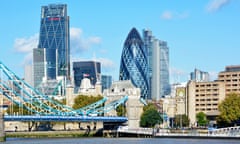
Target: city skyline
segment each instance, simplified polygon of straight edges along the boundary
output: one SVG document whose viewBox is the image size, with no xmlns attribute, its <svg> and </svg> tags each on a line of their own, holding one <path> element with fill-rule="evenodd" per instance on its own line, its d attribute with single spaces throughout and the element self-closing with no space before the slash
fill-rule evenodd
<svg viewBox="0 0 240 144">
<path fill-rule="evenodd" d="M 230 65 L 238 65 L 238 53 L 240 50 L 237 44 L 239 36 L 240 25 L 237 14 L 239 11 L 240 2 L 236 0 L 216 0 L 192 1 L 188 0 L 183 3 L 177 1 L 169 2 L 153 0 L 147 1 L 122 1 L 114 2 L 106 0 L 107 1 L 59 1 L 56 3 L 67 4 L 68 8 L 68 14 L 70 17 L 70 35 L 71 59 L 92 60 L 94 59 L 100 61 L 103 67 L 101 72 L 104 74 L 112 75 L 114 80 L 118 80 L 119 67 L 122 48 L 126 36 L 132 27 L 136 27 L 140 32 L 144 29 L 150 29 L 156 37 L 167 42 L 169 47 L 170 73 L 170 77 L 171 83 L 185 81 L 189 79 L 190 72 L 196 68 L 205 71 L 209 72 L 212 79 L 216 78 L 217 73 L 224 70 L 225 66 Z M 11 0 L 2 2 L 0 7 L 2 12 L 0 18 L 4 21 L 1 26 L 0 60 L 10 68 L 18 75 L 24 77 L 24 63 L 31 61 L 32 49 L 37 47 L 38 43 L 40 22 L 41 6 L 55 3 L 55 1 L 23 1 Z M 21 10 L 18 10 L 20 6 Z"/>
</svg>

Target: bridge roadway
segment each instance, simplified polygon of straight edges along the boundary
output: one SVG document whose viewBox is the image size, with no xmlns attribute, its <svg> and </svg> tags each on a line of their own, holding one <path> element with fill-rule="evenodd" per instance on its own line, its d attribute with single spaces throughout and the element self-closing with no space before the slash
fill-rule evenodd
<svg viewBox="0 0 240 144">
<path fill-rule="evenodd" d="M 4 121 L 52 121 L 69 122 L 110 122 L 123 123 L 127 121 L 128 120 L 127 117 L 113 117 L 96 116 L 41 116 L 23 115 L 4 115 Z"/>
</svg>

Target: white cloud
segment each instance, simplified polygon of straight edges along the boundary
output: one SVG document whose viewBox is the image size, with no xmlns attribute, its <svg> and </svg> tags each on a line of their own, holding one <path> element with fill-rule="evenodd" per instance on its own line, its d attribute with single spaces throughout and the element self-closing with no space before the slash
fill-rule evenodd
<svg viewBox="0 0 240 144">
<path fill-rule="evenodd" d="M 38 41 L 38 35 L 37 33 L 32 36 L 25 38 L 16 38 L 14 42 L 14 49 L 16 52 L 23 53 L 28 53 L 32 51 L 32 49 L 37 47 Z"/>
<path fill-rule="evenodd" d="M 28 64 L 32 64 L 33 58 L 33 54 L 34 53 L 30 52 L 26 54 L 23 61 L 23 65 Z"/>
<path fill-rule="evenodd" d="M 96 60 L 101 62 L 101 66 L 105 69 L 114 69 L 115 67 L 115 65 L 113 61 L 109 59 L 105 58 L 99 58 Z"/>
<path fill-rule="evenodd" d="M 230 0 L 211 0 L 208 4 L 206 8 L 206 11 L 209 12 L 215 12 L 222 8 L 224 6 L 228 4 L 229 2 L 230 4 Z"/>
<path fill-rule="evenodd" d="M 71 53 L 74 54 L 81 52 L 86 51 L 92 47 L 94 45 L 100 44 L 101 42 L 101 38 L 96 36 L 93 36 L 85 38 L 83 36 L 83 32 L 80 28 L 76 28 L 72 27 L 74 28 L 70 28 L 70 41 L 71 49 Z"/>
<path fill-rule="evenodd" d="M 183 70 L 177 68 L 171 67 L 170 68 L 170 75 L 171 81 L 170 79 L 171 83 L 183 82 L 187 82 L 185 81 L 189 80 L 189 73 Z"/>
<path fill-rule="evenodd" d="M 94 45 L 100 44 L 101 42 L 101 38 L 96 36 L 93 36 L 85 38 L 83 37 L 83 33 L 82 29 L 72 27 L 74 28 L 70 28 L 70 41 L 71 53 L 74 54 L 81 52 L 86 51 L 92 47 Z M 17 38 L 15 39 L 14 44 L 14 51 L 18 53 L 23 53 L 25 54 L 24 58 L 23 63 L 31 63 L 32 61 L 32 56 L 33 48 L 37 48 L 37 47 L 39 40 L 39 34 L 37 33 L 29 37 Z"/>
<path fill-rule="evenodd" d="M 187 12 L 176 12 L 168 11 L 164 11 L 161 15 L 161 19 L 167 20 L 178 19 L 184 19 L 188 17 L 189 15 L 189 13 Z"/>
<path fill-rule="evenodd" d="M 173 18 L 173 15 L 171 11 L 164 11 L 161 16 L 162 19 L 169 20 Z"/>
</svg>

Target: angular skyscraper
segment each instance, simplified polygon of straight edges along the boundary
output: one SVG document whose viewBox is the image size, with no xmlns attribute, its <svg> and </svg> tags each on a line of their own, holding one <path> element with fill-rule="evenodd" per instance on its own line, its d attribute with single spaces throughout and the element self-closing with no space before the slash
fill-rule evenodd
<svg viewBox="0 0 240 144">
<path fill-rule="evenodd" d="M 169 49 L 167 45 L 167 42 L 156 39 L 152 34 L 152 31 L 148 30 L 143 30 L 143 35 L 144 45 L 145 45 L 148 57 L 148 73 L 149 81 L 150 89 L 149 87 L 150 95 L 150 99 L 154 100 L 158 100 L 162 97 L 166 95 L 170 94 L 169 72 Z"/>
<path fill-rule="evenodd" d="M 170 90 L 169 75 L 169 49 L 167 45 L 167 43 L 168 42 L 159 40 L 160 50 L 160 81 L 162 85 L 160 87 L 161 91 L 161 95 L 160 96 L 162 97 L 166 95 L 170 94 Z M 152 60 L 154 61 L 158 59 L 158 58 L 154 59 Z"/>
<path fill-rule="evenodd" d="M 147 73 L 148 71 L 148 67 L 146 51 L 144 44 L 136 28 L 132 28 L 132 29 L 129 33 L 124 43 L 123 49 L 121 57 L 120 66 L 119 80 L 131 80 L 132 83 L 137 87 L 141 89 L 141 97 L 145 99 L 147 99 L 149 95 L 148 75 Z"/>
<path fill-rule="evenodd" d="M 42 6 L 41 15 L 40 31 L 39 42 L 38 48 L 45 48 L 46 50 L 46 57 L 47 63 L 46 67 L 47 75 L 47 79 L 56 79 L 57 76 L 66 76 L 68 79 L 70 76 L 70 52 L 69 31 L 69 16 L 67 16 L 67 5 L 65 4 L 51 4 L 47 6 Z M 57 50 L 57 54 L 55 54 L 54 50 Z"/>
</svg>

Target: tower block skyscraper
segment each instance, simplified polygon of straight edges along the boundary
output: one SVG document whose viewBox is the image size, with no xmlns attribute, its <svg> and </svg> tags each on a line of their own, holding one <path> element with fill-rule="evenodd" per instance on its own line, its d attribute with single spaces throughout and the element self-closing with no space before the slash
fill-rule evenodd
<svg viewBox="0 0 240 144">
<path fill-rule="evenodd" d="M 38 48 L 37 49 L 45 49 L 43 53 L 35 53 L 34 56 L 41 57 L 42 57 L 43 60 L 42 65 L 44 69 L 44 70 L 40 71 L 44 73 L 39 75 L 44 75 L 45 79 L 56 79 L 58 75 L 59 76 L 66 76 L 68 79 L 70 76 L 70 57 L 69 24 L 69 17 L 67 14 L 67 5 L 65 4 L 50 4 L 46 6 L 42 6 L 41 10 L 41 14 L 40 31 Z M 33 58 L 34 68 L 34 70 L 36 66 L 35 63 L 36 58 Z M 35 79 L 34 77 L 34 84 L 36 87 Z M 39 61 L 37 61 L 38 63 L 39 65 Z M 38 52 L 37 50 L 35 51 Z"/>
<path fill-rule="evenodd" d="M 136 28 L 132 28 L 132 29 L 129 33 L 124 43 L 123 49 L 121 57 L 120 66 L 119 80 L 131 80 L 132 83 L 137 87 L 141 89 L 141 97 L 145 99 L 147 99 L 149 94 L 148 76 L 147 71 L 148 73 L 148 67 L 146 51 L 144 44 Z"/>
</svg>

